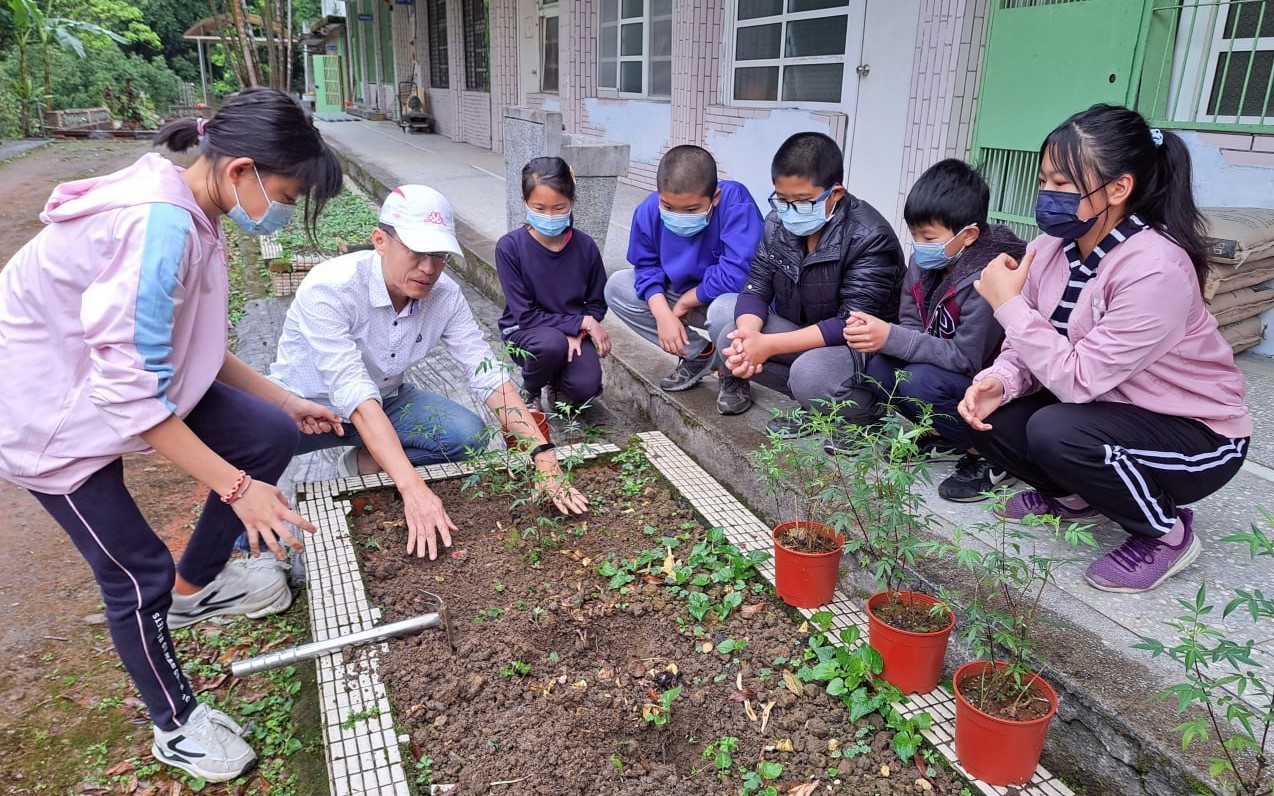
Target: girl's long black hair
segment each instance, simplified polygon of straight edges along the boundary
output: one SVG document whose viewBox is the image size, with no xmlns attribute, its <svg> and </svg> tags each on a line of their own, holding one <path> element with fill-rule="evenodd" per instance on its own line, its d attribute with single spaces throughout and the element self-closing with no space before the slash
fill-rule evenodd
<svg viewBox="0 0 1274 796">
<path fill-rule="evenodd" d="M 1208 249 L 1205 224 L 1195 202 L 1192 185 L 1192 166 L 1189 152 L 1181 138 L 1173 132 L 1161 131 L 1162 144 L 1158 145 L 1146 120 L 1137 112 L 1121 106 L 1098 104 L 1072 116 L 1048 135 L 1040 150 L 1041 157 L 1046 153 L 1055 168 L 1080 187 L 1081 194 L 1086 194 L 1125 174 L 1133 175 L 1134 185 L 1126 210 L 1169 236 L 1185 250 L 1194 266 L 1201 290 L 1206 280 Z"/>
<path fill-rule="evenodd" d="M 576 196 L 576 182 L 571 168 L 562 158 L 554 156 L 542 156 L 533 159 L 527 163 L 522 171 L 522 194 L 525 202 L 537 185 L 544 185 L 563 195 L 573 206 Z"/>
<path fill-rule="evenodd" d="M 154 143 L 175 152 L 184 152 L 198 145 L 201 155 L 215 163 L 219 157 L 251 158 L 259 171 L 297 179 L 303 184 L 307 196 L 305 226 L 310 238 L 314 239 L 317 218 L 327 201 L 339 193 L 342 186 L 342 170 L 335 152 L 324 142 L 311 117 L 293 98 L 277 90 L 266 88 L 246 89 L 226 102 L 204 126 L 201 136 L 197 119 L 179 119 L 165 125 L 156 136 Z"/>
</svg>

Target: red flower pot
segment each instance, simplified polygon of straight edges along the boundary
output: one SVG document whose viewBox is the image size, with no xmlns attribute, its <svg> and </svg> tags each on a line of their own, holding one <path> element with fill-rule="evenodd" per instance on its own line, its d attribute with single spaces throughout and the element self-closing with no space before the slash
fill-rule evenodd
<svg viewBox="0 0 1274 796">
<path fill-rule="evenodd" d="M 958 760 L 969 774 L 994 786 L 1025 785 L 1032 777 L 1038 765 L 1050 721 L 1057 711 L 1058 699 L 1050 684 L 1038 674 L 1030 673 L 1027 679 L 1040 689 L 1050 702 L 1050 709 L 1046 716 L 1027 721 L 1012 721 L 987 714 L 977 708 L 962 695 L 960 686 L 965 680 L 978 677 L 988 668 L 1003 668 L 1007 665 L 1001 662 L 974 661 L 961 667 L 954 678 L 956 700 L 955 723 L 955 746 Z"/>
<path fill-rule="evenodd" d="M 535 424 L 547 442 L 551 442 L 551 428 L 544 412 L 537 410 L 528 410 L 529 412 L 531 421 Z M 506 447 L 511 450 L 517 448 L 520 440 L 516 435 L 505 433 L 504 438 L 506 443 Z"/>
<path fill-rule="evenodd" d="M 821 524 L 802 521 L 783 522 L 773 529 L 776 594 L 786 603 L 797 608 L 814 608 L 822 606 L 832 601 L 839 573 L 840 560 L 844 542 L 843 535 Z M 806 553 L 785 548 L 780 540 L 787 531 L 798 528 L 806 528 L 831 540 L 836 546 L 834 551 L 820 553 Z"/>
<path fill-rule="evenodd" d="M 880 619 L 873 609 L 890 602 L 891 592 L 880 592 L 869 598 L 866 605 L 869 622 L 869 644 L 882 655 L 884 666 L 881 677 L 906 693 L 928 693 L 936 688 L 944 660 L 949 635 L 955 623 L 955 615 L 948 609 L 948 621 L 943 629 L 932 632 L 916 632 L 897 628 Z M 927 594 L 905 592 L 896 592 L 897 600 L 917 604 L 927 610 L 940 602 Z"/>
</svg>

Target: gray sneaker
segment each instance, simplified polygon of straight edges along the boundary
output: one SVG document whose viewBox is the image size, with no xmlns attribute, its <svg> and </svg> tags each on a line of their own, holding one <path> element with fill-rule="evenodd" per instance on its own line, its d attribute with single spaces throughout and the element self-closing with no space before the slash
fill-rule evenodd
<svg viewBox="0 0 1274 796">
<path fill-rule="evenodd" d="M 230 561 L 210 584 L 192 595 L 172 594 L 173 602 L 168 615 L 168 624 L 171 629 L 182 628 L 218 616 L 244 615 L 250 618 L 259 618 L 284 611 L 292 604 L 292 593 L 288 586 L 286 571 L 289 564 L 275 560 L 271 553 L 259 556 Z"/>
<path fill-rule="evenodd" d="M 809 418 L 807 412 L 801 408 L 788 413 L 776 415 L 767 422 L 767 432 L 781 438 L 792 439 L 808 436 L 814 432 L 808 426 Z"/>
<path fill-rule="evenodd" d="M 723 415 L 737 415 L 745 412 L 752 406 L 752 399 L 750 391 L 750 384 L 747 380 L 728 375 L 720 375 L 719 382 L 717 404 L 718 412 Z"/>
<path fill-rule="evenodd" d="M 695 357 L 679 359 L 676 368 L 669 376 L 661 380 L 660 387 L 667 392 L 677 392 L 687 390 L 693 387 L 707 375 L 711 363 L 715 354 L 715 345 L 710 345 L 708 349 Z"/>
<path fill-rule="evenodd" d="M 156 760 L 178 768 L 197 778 L 219 783 L 236 779 L 251 770 L 256 764 L 256 755 L 250 746 L 241 739 L 242 728 L 225 714 L 200 703 L 191 714 L 184 725 L 172 731 L 164 731 L 155 726 L 152 752 Z"/>
</svg>

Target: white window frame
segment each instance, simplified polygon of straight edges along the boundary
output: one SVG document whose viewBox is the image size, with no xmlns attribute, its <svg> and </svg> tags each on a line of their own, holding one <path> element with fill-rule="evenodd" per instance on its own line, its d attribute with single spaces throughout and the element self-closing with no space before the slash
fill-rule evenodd
<svg viewBox="0 0 1274 796">
<path fill-rule="evenodd" d="M 560 20 L 560 5 L 559 0 L 538 0 L 537 19 L 538 42 L 537 53 L 537 58 L 539 70 L 540 93 L 559 94 L 562 80 L 562 30 Z M 548 89 L 544 87 L 546 22 L 550 18 L 558 19 L 558 61 L 557 65 L 558 79 L 558 88 Z"/>
<path fill-rule="evenodd" d="M 783 11 L 779 14 L 739 21 L 739 0 L 728 0 L 726 11 L 725 39 L 723 43 L 723 60 L 721 96 L 726 97 L 727 104 L 734 107 L 779 108 L 795 108 L 825 110 L 841 110 L 844 106 L 845 98 L 855 96 L 859 51 L 855 37 L 861 37 L 864 32 L 853 23 L 866 24 L 863 15 L 856 12 L 856 2 L 850 0 L 843 6 L 798 12 Z M 781 52 L 786 43 L 786 29 L 789 22 L 813 19 L 822 19 L 843 15 L 847 17 L 845 47 L 840 55 L 784 57 Z M 781 99 L 785 67 L 812 64 L 832 64 L 843 63 L 842 81 L 839 101 L 823 102 Z M 780 40 L 780 57 L 776 58 L 737 62 L 735 56 L 739 28 L 764 26 L 781 23 Z M 768 67 L 779 66 L 778 86 L 779 100 L 743 100 L 734 98 L 735 68 Z M 783 0 L 785 10 L 788 0 Z"/>
<path fill-rule="evenodd" d="M 1183 0 L 1177 38 L 1174 43 L 1172 75 L 1169 82 L 1169 101 L 1164 115 L 1168 120 L 1186 125 L 1199 124 L 1253 125 L 1268 124 L 1274 117 L 1274 112 L 1265 117 L 1211 114 L 1207 111 L 1210 95 L 1226 55 L 1230 53 L 1257 53 L 1274 51 L 1274 37 L 1228 39 L 1224 37 L 1225 19 L 1233 2 L 1218 3 L 1213 0 Z"/>
<path fill-rule="evenodd" d="M 631 99 L 644 99 L 667 102 L 671 102 L 671 82 L 668 95 L 654 95 L 650 94 L 651 80 L 651 62 L 657 60 L 668 61 L 671 67 L 671 36 L 669 44 L 669 54 L 665 56 L 651 55 L 654 35 L 654 22 L 665 18 L 672 22 L 675 11 L 675 0 L 669 3 L 668 17 L 652 15 L 652 0 L 643 0 L 643 11 L 641 16 L 626 17 L 622 16 L 624 0 L 600 0 L 598 28 L 598 64 L 600 73 L 601 59 L 601 40 L 605 33 L 601 19 L 600 5 L 611 2 L 616 3 L 616 20 L 613 24 L 615 41 L 615 87 L 598 85 L 597 90 L 600 97 Z M 643 25 L 642 52 L 638 55 L 623 55 L 621 50 L 622 40 L 622 29 L 625 24 L 634 24 L 639 22 Z M 624 63 L 641 63 L 642 92 L 626 92 L 620 90 L 622 68 Z"/>
</svg>

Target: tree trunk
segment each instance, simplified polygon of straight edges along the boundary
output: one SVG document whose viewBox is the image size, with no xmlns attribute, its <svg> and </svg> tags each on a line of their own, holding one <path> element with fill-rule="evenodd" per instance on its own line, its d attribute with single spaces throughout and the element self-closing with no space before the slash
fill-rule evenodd
<svg viewBox="0 0 1274 796">
<path fill-rule="evenodd" d="M 27 32 L 23 31 L 17 37 L 19 61 L 19 73 L 18 82 L 19 98 L 21 102 L 20 115 L 20 121 L 23 136 L 28 137 L 32 135 L 31 120 L 31 87 L 28 57 L 28 47 Z"/>
<path fill-rule="evenodd" d="M 268 83 L 271 88 L 280 89 L 279 82 L 280 73 L 277 54 L 278 50 L 277 24 L 273 0 L 265 0 L 261 4 L 261 14 L 263 22 L 263 28 L 262 32 L 266 42 L 267 67 L 269 72 Z"/>
<path fill-rule="evenodd" d="M 258 56 L 245 0 L 229 0 L 228 4 L 230 8 L 238 40 L 238 48 L 241 55 L 243 67 L 243 80 L 245 87 L 257 87 L 263 84 Z"/>
</svg>

